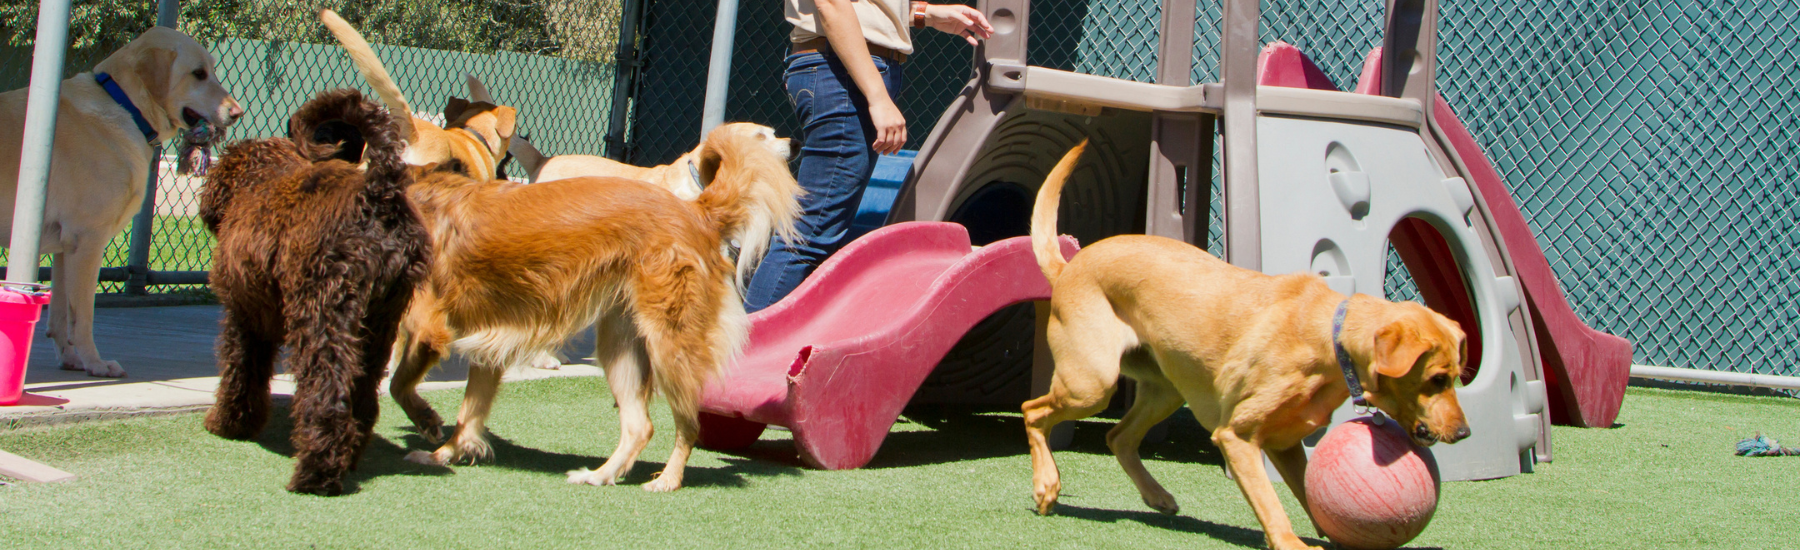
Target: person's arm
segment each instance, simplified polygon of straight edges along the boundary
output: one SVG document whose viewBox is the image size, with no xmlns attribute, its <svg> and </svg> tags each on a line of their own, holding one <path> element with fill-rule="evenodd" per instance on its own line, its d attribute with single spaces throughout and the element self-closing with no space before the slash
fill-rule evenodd
<svg viewBox="0 0 1800 550">
<path fill-rule="evenodd" d="M 871 58 L 860 24 L 849 0 L 815 0 L 817 24 L 833 50 L 846 67 L 854 83 L 868 100 L 871 118 L 877 133 L 871 147 L 878 153 L 890 154 L 899 150 L 906 142 L 905 118 L 893 100 Z"/>
</svg>

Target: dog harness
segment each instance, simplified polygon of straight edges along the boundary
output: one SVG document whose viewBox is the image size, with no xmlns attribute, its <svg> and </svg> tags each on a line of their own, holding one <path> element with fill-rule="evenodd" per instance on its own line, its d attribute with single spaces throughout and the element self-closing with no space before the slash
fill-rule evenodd
<svg viewBox="0 0 1800 550">
<path fill-rule="evenodd" d="M 95 73 L 94 77 L 96 82 L 105 90 L 114 101 L 131 115 L 135 124 L 145 137 L 147 143 L 155 144 L 157 140 L 157 132 L 130 99 L 114 79 L 108 73 Z"/>
<path fill-rule="evenodd" d="M 1348 351 L 1344 348 L 1339 339 L 1347 314 L 1349 299 L 1346 299 L 1338 306 L 1334 317 L 1332 339 L 1334 346 L 1337 361 L 1343 373 L 1354 403 L 1360 407 L 1369 407 L 1368 403 L 1364 396 L 1365 393 Z"/>
</svg>

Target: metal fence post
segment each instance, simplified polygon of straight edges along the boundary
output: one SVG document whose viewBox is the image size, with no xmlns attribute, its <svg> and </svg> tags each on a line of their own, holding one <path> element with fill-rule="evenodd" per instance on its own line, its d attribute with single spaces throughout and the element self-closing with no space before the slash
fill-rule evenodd
<svg viewBox="0 0 1800 550">
<path fill-rule="evenodd" d="M 615 50 L 615 76 L 608 134 L 605 139 L 606 157 L 622 162 L 630 162 L 630 150 L 625 138 L 632 101 L 636 94 L 636 80 L 639 70 L 639 49 L 637 45 L 637 31 L 643 10 L 643 0 L 624 0 L 618 40 Z"/>
<path fill-rule="evenodd" d="M 6 281 L 16 283 L 36 284 L 37 280 L 38 253 L 56 122 L 69 24 L 70 0 L 41 0 L 22 144 Z"/>
<path fill-rule="evenodd" d="M 154 215 L 163 147 L 159 145 L 152 148 L 146 185 L 146 192 L 141 208 L 133 218 L 126 265 L 128 277 L 124 290 L 127 295 L 146 295 L 149 281 L 149 257 L 154 234 Z M 157 25 L 174 29 L 178 24 L 179 8 L 177 0 L 158 0 Z"/>
<path fill-rule="evenodd" d="M 728 91 L 737 22 L 738 0 L 719 0 L 716 19 L 702 115 L 702 136 L 723 122 Z"/>
</svg>

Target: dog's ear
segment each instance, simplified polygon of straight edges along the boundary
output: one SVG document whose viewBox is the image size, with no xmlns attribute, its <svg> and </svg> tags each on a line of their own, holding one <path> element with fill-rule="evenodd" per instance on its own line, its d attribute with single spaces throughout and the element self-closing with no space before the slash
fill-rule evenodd
<svg viewBox="0 0 1800 550">
<path fill-rule="evenodd" d="M 492 96 L 480 80 L 472 74 L 465 73 L 466 84 L 471 94 L 471 99 L 478 102 L 496 103 Z"/>
<path fill-rule="evenodd" d="M 443 110 L 444 122 L 445 126 L 449 126 L 457 120 L 469 106 L 470 102 L 461 98 L 452 96 L 448 98 L 446 105 Z"/>
<path fill-rule="evenodd" d="M 720 167 L 723 153 L 709 140 L 705 140 L 700 148 L 696 159 L 697 184 L 703 189 L 708 188 L 715 178 Z"/>
<path fill-rule="evenodd" d="M 1410 372 L 1421 356 L 1430 349 L 1430 345 L 1421 337 L 1417 329 L 1405 321 L 1395 321 L 1387 324 L 1378 330 L 1375 335 L 1370 377 L 1363 382 L 1368 393 L 1377 391 L 1380 377 L 1399 378 Z"/>
<path fill-rule="evenodd" d="M 166 98 L 170 90 L 170 74 L 177 56 L 175 51 L 163 48 L 147 47 L 140 53 L 133 71 L 145 90 L 158 102 Z"/>
<path fill-rule="evenodd" d="M 500 106 L 496 106 L 493 111 L 497 120 L 495 129 L 498 135 L 503 139 L 511 139 L 516 130 L 517 118 L 517 111 L 514 107 Z"/>
</svg>

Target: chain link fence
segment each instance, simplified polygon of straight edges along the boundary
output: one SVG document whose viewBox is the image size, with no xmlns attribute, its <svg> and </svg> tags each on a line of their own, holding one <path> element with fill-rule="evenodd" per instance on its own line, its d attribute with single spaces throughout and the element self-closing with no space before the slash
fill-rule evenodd
<svg viewBox="0 0 1800 550">
<path fill-rule="evenodd" d="M 1759 1 L 1729 3 L 1508 0 L 1480 1 L 1445 1 L 1440 22 L 1439 86 L 1514 192 L 1578 315 L 1595 327 L 1633 340 L 1639 363 L 1786 375 L 1800 375 L 1800 184 L 1799 123 L 1800 70 L 1791 54 L 1800 33 L 1796 12 L 1780 2 Z M 417 109 L 429 116 L 450 95 L 466 95 L 460 76 L 465 71 L 481 75 L 501 101 L 521 108 L 521 127 L 547 153 L 602 153 L 614 98 L 611 44 L 619 18 L 616 2 L 457 3 L 457 17 L 383 0 L 345 13 L 377 42 L 423 48 L 377 47 Z M 202 38 L 218 59 L 221 78 L 251 112 L 232 132 L 233 139 L 280 134 L 287 114 L 314 91 L 362 83 L 317 25 L 307 4 L 226 25 L 184 18 L 183 29 Z M 668 162 L 697 142 L 714 14 L 712 3 L 648 0 L 625 158 L 643 166 Z M 1137 81 L 1153 80 L 1160 2 L 1057 0 L 1033 3 L 1029 63 Z M 1364 54 L 1380 42 L 1383 7 L 1375 0 L 1263 1 L 1262 39 L 1293 42 L 1342 88 L 1353 88 Z M 781 84 L 788 30 L 775 6 L 758 4 L 740 9 L 727 119 L 761 122 L 791 136 L 797 126 Z M 915 148 L 971 73 L 971 51 L 952 36 L 919 31 L 900 102 Z M 200 181 L 160 170 L 150 268 L 160 270 L 205 270 L 210 264 L 211 238 L 192 221 L 193 195 Z M 1216 81 L 1218 5 L 1203 0 L 1196 15 L 1193 81 Z M 0 85 L 19 88 L 29 67 L 29 44 L 0 47 Z M 1417 299 L 1398 259 L 1390 255 L 1389 296 Z M 108 248 L 107 266 L 124 266 L 129 232 Z M 84 71 L 101 57 L 76 49 L 68 73 Z M 1219 205 L 1214 197 L 1211 248 L 1218 253 Z M 535 24 L 536 34 L 495 31 Z M 587 36 L 585 51 L 566 37 Z M 469 34 L 496 38 L 471 44 Z"/>
<path fill-rule="evenodd" d="M 1796 106 L 1800 101 L 1800 73 L 1791 54 L 1800 33 L 1792 7 L 1768 0 L 1730 3 L 1508 0 L 1482 1 L 1444 1 L 1440 21 L 1439 86 L 1513 190 L 1577 313 L 1592 326 L 1634 341 L 1637 363 L 1786 375 L 1800 375 L 1800 231 Z M 647 72 L 633 136 L 635 161 L 662 163 L 688 149 L 696 139 L 713 12 L 685 2 L 651 2 L 646 31 Z M 1153 80 L 1160 2 L 1057 0 L 1032 3 L 1028 57 L 1031 64 L 1139 81 Z M 1261 38 L 1294 43 L 1343 89 L 1354 88 L 1364 54 L 1380 43 L 1385 8 L 1375 0 L 1264 0 Z M 741 9 L 728 117 L 770 124 L 791 135 L 794 123 L 779 82 L 787 29 L 773 6 Z M 910 81 L 902 103 L 915 145 L 969 74 L 966 50 L 926 32 L 916 34 L 922 54 L 906 64 Z M 1196 13 L 1193 82 L 1216 81 L 1219 6 L 1202 0 Z M 1391 254 L 1387 290 L 1394 299 L 1419 299 L 1398 257 Z M 1214 196 L 1210 248 L 1217 253 L 1220 215 Z"/>
<path fill-rule="evenodd" d="M 1438 86 L 1510 187 L 1578 316 L 1596 328 L 1632 340 L 1637 363 L 1764 374 L 1800 376 L 1800 255 L 1800 179 L 1796 106 L 1800 101 L 1800 70 L 1790 52 L 1800 40 L 1800 22 L 1790 4 L 1762 1 L 1728 3 L 1504 0 L 1443 2 L 1440 21 Z M 1379 44 L 1384 11 L 1380 2 L 1265 1 L 1261 38 L 1294 43 L 1343 89 L 1354 88 L 1364 53 Z M 1197 18 L 1195 81 L 1216 80 L 1218 7 L 1203 5 Z M 1410 280 L 1390 253 L 1389 296 L 1417 299 Z"/>
<path fill-rule="evenodd" d="M 228 132 L 231 140 L 285 135 L 289 115 L 316 92 L 347 86 L 371 91 L 317 17 L 318 8 L 334 8 L 366 35 L 418 116 L 442 124 L 441 110 L 449 96 L 469 97 L 463 74 L 473 74 L 483 81 L 499 103 L 519 109 L 519 129 L 547 154 L 602 154 L 614 97 L 613 49 L 618 37 L 618 2 L 573 1 L 444 3 L 383 1 L 367 2 L 293 0 L 220 18 L 221 4 L 206 1 L 184 2 L 180 29 L 197 38 L 216 59 L 216 74 L 247 112 Z M 151 231 L 148 270 L 156 272 L 202 272 L 210 269 L 214 241 L 196 216 L 203 177 L 177 175 L 172 144 L 160 150 L 164 160 L 156 170 L 155 201 L 151 227 L 132 227 L 109 242 L 104 259 L 101 292 L 122 292 L 133 232 Z M 146 19 L 122 30 L 116 43 L 72 48 L 64 70 L 65 77 L 84 72 L 154 22 Z M 32 55 L 30 43 L 0 47 L 0 88 L 13 89 L 27 86 Z M 203 291 L 205 285 L 151 285 L 147 290 L 154 293 Z"/>
</svg>

